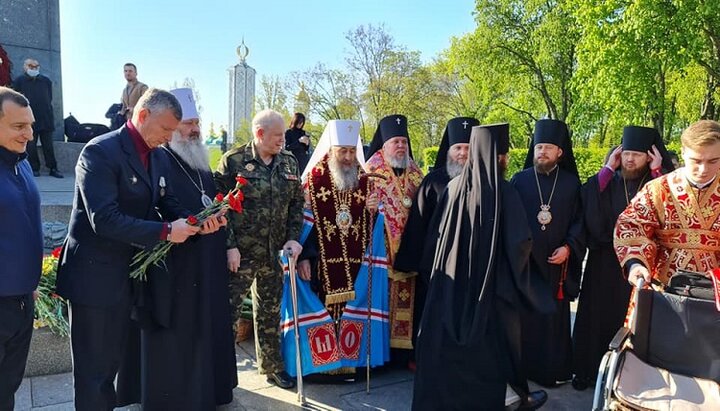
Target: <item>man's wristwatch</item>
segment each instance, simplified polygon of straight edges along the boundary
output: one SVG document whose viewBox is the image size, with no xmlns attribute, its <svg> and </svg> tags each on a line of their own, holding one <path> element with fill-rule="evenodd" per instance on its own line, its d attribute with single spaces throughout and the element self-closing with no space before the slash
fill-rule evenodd
<svg viewBox="0 0 720 411">
<path fill-rule="evenodd" d="M 171 234 L 172 228 L 172 223 L 168 222 L 166 224 L 167 230 L 166 239 L 164 240 L 169 241 L 170 241 Z"/>
</svg>

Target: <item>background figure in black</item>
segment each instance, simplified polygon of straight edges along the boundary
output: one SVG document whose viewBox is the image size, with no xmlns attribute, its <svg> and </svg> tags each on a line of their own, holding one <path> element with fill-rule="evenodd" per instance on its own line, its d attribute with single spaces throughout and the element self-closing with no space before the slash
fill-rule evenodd
<svg viewBox="0 0 720 411">
<path fill-rule="evenodd" d="M 521 313 L 522 333 L 522 361 L 528 378 L 546 387 L 554 387 L 560 382 L 570 381 L 572 374 L 572 351 L 570 313 L 570 302 L 578 295 L 582 261 L 585 254 L 582 225 L 582 213 L 580 197 L 580 185 L 567 126 L 559 120 L 544 119 L 536 122 L 533 140 L 526 159 L 526 169 L 516 174 L 511 181 L 519 193 L 528 218 L 528 222 L 533 238 L 533 247 L 529 265 L 530 272 L 541 274 L 549 286 L 551 298 L 555 300 L 555 312 L 548 314 L 525 310 Z"/>
<path fill-rule="evenodd" d="M 25 73 L 13 81 L 12 88 L 21 93 L 29 100 L 35 119 L 33 126 L 34 139 L 28 142 L 27 148 L 28 158 L 35 177 L 39 176 L 41 166 L 37 150 L 37 141 L 41 142 L 46 165 L 50 171 L 49 175 L 58 178 L 65 177 L 58 171 L 54 151 L 52 135 L 54 128 L 54 116 L 52 104 L 52 81 L 40 73 L 40 65 L 37 60 L 29 58 L 25 60 L 23 68 Z"/>
<path fill-rule="evenodd" d="M 674 167 L 658 132 L 653 128 L 628 126 L 623 129 L 622 146 L 613 149 L 603 168 L 595 175 L 590 177 L 582 189 L 582 201 L 584 209 L 584 225 L 587 239 L 588 255 L 584 273 L 573 335 L 574 351 L 573 372 L 574 370 L 573 387 L 582 390 L 594 384 L 601 359 L 608 348 L 608 344 L 623 323 L 629 302 L 631 286 L 626 279 L 619 264 L 613 245 L 613 234 L 617 218 L 640 189 L 649 181 L 661 175 L 663 167 L 667 173 Z"/>
<path fill-rule="evenodd" d="M 395 257 L 394 268 L 404 272 L 419 272 L 418 280 L 416 284 L 413 329 L 418 330 L 430 278 L 434 254 L 435 236 L 429 241 L 425 241 L 430 222 L 439 200 L 449 181 L 460 174 L 468 156 L 470 134 L 473 126 L 479 125 L 479 121 L 473 118 L 465 117 L 457 117 L 448 121 L 443 135 L 433 171 L 424 177 L 416 193 L 402 237 L 399 249 Z M 430 245 L 431 249 L 425 249 L 426 243 Z M 422 251 L 422 257 L 418 258 L 418 253 Z M 416 333 L 413 340 L 413 346 L 416 340 Z"/>
<path fill-rule="evenodd" d="M 301 113 L 295 113 L 290 123 L 289 127 L 285 132 L 285 149 L 289 151 L 294 155 L 298 162 L 299 170 L 304 170 L 308 162 L 309 156 L 310 138 L 303 128 L 305 124 L 305 116 Z"/>
<path fill-rule="evenodd" d="M 431 232 L 437 233 L 435 240 L 436 250 L 426 303 L 417 340 L 417 370 L 415 378 L 413 404 L 413 410 L 444 410 L 451 409 L 496 410 L 504 408 L 506 386 L 512 372 L 511 357 L 496 303 L 510 287 L 513 295 L 519 295 L 543 305 L 541 301 L 534 300 L 531 290 L 544 287 L 543 281 L 535 282 L 525 268 L 531 248 L 532 241 L 517 192 L 501 178 L 497 154 L 497 141 L 490 128 L 473 127 L 468 161 L 460 176 L 449 183 L 440 200 L 432 222 Z"/>
</svg>

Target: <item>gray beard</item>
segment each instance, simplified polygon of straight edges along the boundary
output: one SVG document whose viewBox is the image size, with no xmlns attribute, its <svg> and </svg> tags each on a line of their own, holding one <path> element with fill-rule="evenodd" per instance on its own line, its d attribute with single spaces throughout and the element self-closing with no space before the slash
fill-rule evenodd
<svg viewBox="0 0 720 411">
<path fill-rule="evenodd" d="M 358 187 L 359 183 L 358 177 L 359 173 L 358 168 L 354 165 L 349 167 L 345 167 L 337 162 L 334 157 L 330 157 L 328 164 L 332 181 L 336 188 L 341 191 L 350 190 L 354 190 Z"/>
<path fill-rule="evenodd" d="M 451 179 L 459 175 L 461 172 L 463 168 L 464 164 L 461 164 L 457 162 L 450 157 L 448 156 L 446 164 L 446 170 L 448 175 Z"/>
<path fill-rule="evenodd" d="M 188 165 L 195 170 L 206 171 L 210 171 L 208 149 L 199 138 L 197 139 L 183 139 L 176 130 L 173 134 L 173 138 L 168 144 L 171 149 Z"/>
<path fill-rule="evenodd" d="M 403 158 L 399 159 L 395 157 L 390 157 L 388 158 L 388 162 L 392 168 L 396 168 L 403 169 L 407 168 L 409 163 L 409 156 L 406 152 L 406 154 Z"/>
</svg>

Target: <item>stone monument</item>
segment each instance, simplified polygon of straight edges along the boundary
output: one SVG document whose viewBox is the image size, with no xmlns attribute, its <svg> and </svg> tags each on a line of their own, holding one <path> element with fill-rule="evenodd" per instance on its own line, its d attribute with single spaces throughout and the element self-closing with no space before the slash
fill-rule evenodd
<svg viewBox="0 0 720 411">
<path fill-rule="evenodd" d="M 51 79 L 53 83 L 53 103 L 55 122 L 55 128 L 54 139 L 60 141 L 64 139 L 61 59 L 59 0 L 0 0 L 0 45 L 6 52 L 10 61 L 4 61 L 0 64 L 12 64 L 11 77 L 15 78 L 23 73 L 23 63 L 26 58 L 34 58 L 41 64 L 41 73 Z"/>
<path fill-rule="evenodd" d="M 227 143 L 230 147 L 236 142 L 236 136 L 242 138 L 246 138 L 249 136 L 237 136 L 239 129 L 245 124 L 250 124 L 253 114 L 255 94 L 255 80 L 256 70 L 248 65 L 246 61 L 249 51 L 243 40 L 241 44 L 236 51 L 239 58 L 240 62 L 229 69 L 229 123 Z"/>
</svg>

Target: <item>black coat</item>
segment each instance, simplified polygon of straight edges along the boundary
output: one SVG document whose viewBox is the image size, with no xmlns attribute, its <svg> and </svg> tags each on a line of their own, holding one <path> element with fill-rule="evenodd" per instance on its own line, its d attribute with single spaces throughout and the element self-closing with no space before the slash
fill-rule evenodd
<svg viewBox="0 0 720 411">
<path fill-rule="evenodd" d="M 131 259 L 138 250 L 153 248 L 160 240 L 160 234 L 163 228 L 158 208 L 167 222 L 190 214 L 178 202 L 172 193 L 172 182 L 167 179 L 168 159 L 163 153 L 153 150 L 149 156 L 150 168 L 149 172 L 143 167 L 128 130 L 124 127 L 91 140 L 83 149 L 76 165 L 76 181 L 72 212 L 68 232 L 58 266 L 57 283 L 57 294 L 76 303 L 99 307 L 107 307 L 116 304 L 130 288 L 129 276 Z M 167 187 L 164 197 L 160 193 L 159 181 L 161 177 L 165 177 Z"/>
<path fill-rule="evenodd" d="M 232 390 L 237 384 L 229 289 L 229 273 L 227 269 L 225 229 L 212 234 L 194 236 L 173 248 L 166 261 L 169 272 L 160 269 L 148 276 L 147 299 L 155 325 L 142 331 L 142 403 L 145 410 L 186 410 L 214 409 L 216 405 L 232 402 Z M 173 183 L 173 191 L 181 204 L 193 213 L 199 213 L 203 208 L 198 189 L 188 178 L 188 174 L 199 187 L 198 173 L 173 153 L 167 152 L 171 166 L 168 175 Z M 203 189 L 212 199 L 216 193 L 211 171 L 200 171 Z"/>
<path fill-rule="evenodd" d="M 289 151 L 294 155 L 298 162 L 300 174 L 304 170 L 309 160 L 309 153 L 308 155 L 309 146 L 299 141 L 300 138 L 306 134 L 306 133 L 303 129 L 291 128 L 286 130 L 285 135 L 285 149 Z"/>
<path fill-rule="evenodd" d="M 507 343 L 506 332 L 500 321 L 498 300 L 533 299 L 529 289 L 542 284 L 526 268 L 532 242 L 519 197 L 511 185 L 500 178 L 497 168 L 497 151 L 492 138 L 471 138 L 469 159 L 460 176 L 450 182 L 441 197 L 431 224 L 432 239 L 437 244 L 426 302 L 417 339 L 416 357 L 417 365 L 412 409 L 417 410 L 455 409 L 492 410 L 503 409 L 506 386 L 513 376 L 512 355 Z"/>
<path fill-rule="evenodd" d="M 54 124 L 54 115 L 52 105 L 52 81 L 47 77 L 41 74 L 35 77 L 24 74 L 15 79 L 12 84 L 12 88 L 21 93 L 28 99 L 35 119 L 33 126 L 34 132 L 49 131 L 53 131 L 55 127 Z"/>
</svg>

